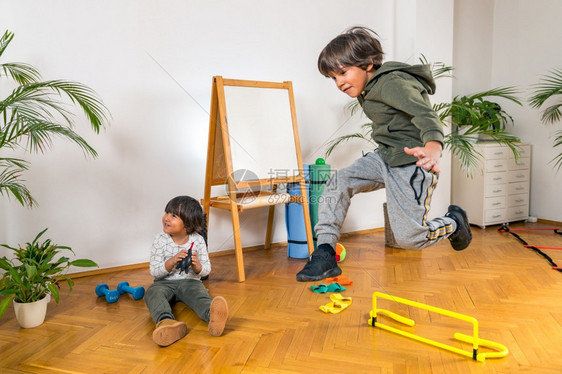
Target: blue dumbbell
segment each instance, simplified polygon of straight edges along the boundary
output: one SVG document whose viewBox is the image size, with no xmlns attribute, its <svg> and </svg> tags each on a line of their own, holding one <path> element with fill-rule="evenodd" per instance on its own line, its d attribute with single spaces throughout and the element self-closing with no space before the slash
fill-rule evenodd
<svg viewBox="0 0 562 374">
<path fill-rule="evenodd" d="M 119 292 L 116 290 L 109 290 L 108 285 L 106 284 L 99 284 L 98 286 L 97 284 L 95 291 L 96 295 L 100 297 L 105 295 L 106 301 L 109 303 L 113 303 L 119 300 Z"/>
<path fill-rule="evenodd" d="M 145 289 L 141 286 L 133 288 L 134 287 L 130 287 L 128 282 L 122 282 L 117 285 L 117 290 L 119 294 L 123 294 L 126 292 L 131 294 L 135 301 L 143 298 L 145 293 Z"/>
</svg>

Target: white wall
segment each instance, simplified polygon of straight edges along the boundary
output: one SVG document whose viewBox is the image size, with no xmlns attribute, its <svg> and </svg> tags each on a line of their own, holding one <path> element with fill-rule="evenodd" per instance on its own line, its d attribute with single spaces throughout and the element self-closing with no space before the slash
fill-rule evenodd
<svg viewBox="0 0 562 374">
<path fill-rule="evenodd" d="M 454 95 L 463 95 L 500 86 L 517 86 L 521 91 L 521 97 L 525 104 L 521 107 L 508 102 L 499 102 L 514 118 L 515 124 L 511 129 L 513 133 L 532 145 L 531 188 L 530 214 L 546 220 L 562 221 L 562 200 L 560 196 L 562 181 L 562 172 L 557 173 L 550 162 L 562 149 L 553 149 L 553 134 L 562 129 L 562 124 L 545 125 L 540 122 L 540 112 L 528 106 L 528 99 L 532 94 L 532 85 L 539 82 L 540 76 L 552 69 L 562 67 L 562 51 L 560 47 L 560 35 L 562 35 L 562 25 L 559 20 L 562 9 L 562 2 L 555 0 L 539 0 L 535 1 L 523 0 L 455 0 L 455 35 L 454 62 L 456 78 L 454 88 Z"/>
<path fill-rule="evenodd" d="M 378 31 L 388 58 L 416 63 L 420 51 L 433 61 L 452 62 L 453 0 L 414 1 L 410 0 L 316 1 L 234 1 L 62 0 L 4 2 L 0 16 L 0 25 L 16 34 L 2 61 L 23 61 L 38 67 L 45 79 L 69 79 L 88 84 L 101 95 L 112 114 L 111 126 L 97 136 L 90 132 L 83 118 L 78 116 L 78 130 L 100 154 L 96 160 L 84 159 L 78 149 L 64 142 L 56 141 L 53 150 L 43 155 L 24 155 L 33 164 L 24 179 L 40 205 L 30 210 L 2 197 L 0 242 L 13 245 L 30 241 L 42 228 L 49 227 L 48 235 L 57 243 L 71 246 L 79 257 L 93 258 L 103 268 L 147 261 L 152 239 L 161 228 L 160 219 L 167 201 L 180 193 L 202 198 L 204 185 L 211 79 L 214 74 L 230 78 L 293 82 L 304 162 L 309 163 L 322 156 L 329 139 L 355 131 L 366 118 L 352 118 L 343 110 L 348 98 L 336 90 L 332 82 L 319 74 L 316 67 L 318 53 L 332 38 L 351 25 L 365 25 Z M 382 203 L 384 191 L 356 196 L 343 228 L 343 232 L 383 227 Z M 213 210 L 210 219 L 210 252 L 234 248 L 229 212 Z M 266 214 L 264 209 L 244 212 L 242 216 L 242 246 L 263 244 Z M 328 161 L 334 169 L 345 167 L 369 148 L 355 142 L 340 150 Z M 444 157 L 444 172 L 434 200 L 434 215 L 443 213 L 449 200 L 449 159 Z M 277 207 L 273 242 L 285 241 L 284 209 Z M 446 100 L 451 91 L 451 82 L 439 82 L 439 100 Z M 0 80 L 0 93 L 5 94 L 9 87 Z"/>
</svg>

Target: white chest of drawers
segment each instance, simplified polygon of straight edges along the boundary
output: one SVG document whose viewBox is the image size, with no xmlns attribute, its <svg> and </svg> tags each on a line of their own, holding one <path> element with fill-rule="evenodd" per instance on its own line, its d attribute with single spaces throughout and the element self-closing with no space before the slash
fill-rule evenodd
<svg viewBox="0 0 562 374">
<path fill-rule="evenodd" d="M 488 225 L 499 224 L 527 219 L 529 214 L 530 171 L 531 151 L 531 144 L 520 144 L 519 157 L 516 163 L 513 153 L 509 147 L 500 145 L 496 143 L 477 143 L 475 149 L 483 155 L 484 168 L 473 172 L 473 177 L 467 176 L 465 170 L 461 168 L 460 163 L 453 156 L 452 179 L 452 203 L 460 206 L 467 211 L 470 223 L 484 228 Z"/>
</svg>

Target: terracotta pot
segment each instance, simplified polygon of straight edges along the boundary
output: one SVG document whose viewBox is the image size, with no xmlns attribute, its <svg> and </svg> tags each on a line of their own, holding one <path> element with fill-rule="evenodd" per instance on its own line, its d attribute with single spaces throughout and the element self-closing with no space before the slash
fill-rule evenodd
<svg viewBox="0 0 562 374">
<path fill-rule="evenodd" d="M 44 322 L 46 314 L 47 306 L 51 297 L 47 296 L 42 299 L 34 302 L 26 303 L 20 303 L 13 300 L 13 302 L 16 318 L 22 328 L 31 328 L 36 327 L 40 325 Z"/>
</svg>

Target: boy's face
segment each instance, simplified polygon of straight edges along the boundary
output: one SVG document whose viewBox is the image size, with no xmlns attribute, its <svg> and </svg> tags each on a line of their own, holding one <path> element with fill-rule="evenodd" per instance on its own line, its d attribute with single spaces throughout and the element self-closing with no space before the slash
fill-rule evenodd
<svg viewBox="0 0 562 374">
<path fill-rule="evenodd" d="M 170 213 L 165 213 L 162 218 L 163 231 L 168 234 L 172 237 L 181 235 L 185 235 L 187 234 L 184 223 L 180 217 L 174 214 Z"/>
<path fill-rule="evenodd" d="M 358 97 L 364 90 L 367 83 L 372 77 L 375 74 L 371 64 L 366 70 L 356 66 L 352 66 L 342 67 L 340 71 L 332 73 L 330 76 L 336 84 L 338 89 L 353 98 Z"/>
</svg>

